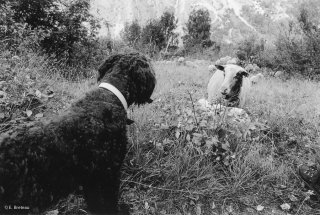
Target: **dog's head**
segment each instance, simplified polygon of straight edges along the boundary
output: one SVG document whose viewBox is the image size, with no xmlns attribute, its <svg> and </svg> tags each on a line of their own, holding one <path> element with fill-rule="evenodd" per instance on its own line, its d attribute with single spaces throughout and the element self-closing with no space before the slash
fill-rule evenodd
<svg viewBox="0 0 320 215">
<path fill-rule="evenodd" d="M 137 53 L 132 53 L 128 54 L 118 54 L 112 55 L 106 59 L 106 61 L 99 67 L 98 72 L 98 82 L 109 82 L 119 89 L 126 99 L 129 105 L 134 103 L 138 104 L 151 103 L 152 101 L 150 97 L 155 87 L 156 81 L 154 69 L 152 68 L 151 63 L 144 55 Z"/>
</svg>

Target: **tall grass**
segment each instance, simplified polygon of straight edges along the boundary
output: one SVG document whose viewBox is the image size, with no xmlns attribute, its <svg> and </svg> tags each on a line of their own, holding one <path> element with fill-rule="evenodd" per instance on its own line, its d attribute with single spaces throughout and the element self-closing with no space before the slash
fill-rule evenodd
<svg viewBox="0 0 320 215">
<path fill-rule="evenodd" d="M 195 101 L 206 96 L 206 86 L 210 77 L 207 67 L 210 62 L 200 64 L 196 67 L 190 67 L 173 63 L 154 62 L 157 79 L 157 85 L 153 95 L 154 103 L 143 106 L 131 108 L 127 116 L 136 122 L 128 127 L 129 151 L 123 169 L 121 202 L 129 204 L 133 214 L 257 214 L 256 208 L 259 204 L 265 207 L 259 214 L 286 214 L 278 207 L 285 202 L 291 205 L 290 214 L 320 214 L 319 205 L 313 198 L 308 199 L 307 188 L 303 186 L 296 172 L 297 165 L 313 161 L 320 142 L 319 124 L 320 106 L 320 83 L 301 80 L 292 80 L 284 81 L 267 77 L 259 84 L 252 87 L 249 93 L 248 102 L 245 108 L 253 121 L 258 120 L 271 128 L 266 131 L 259 133 L 253 138 L 246 140 L 240 137 L 226 136 L 231 146 L 228 163 L 220 161 L 210 153 L 201 152 L 202 146 L 195 147 L 188 142 L 186 136 L 195 131 L 207 131 L 209 135 L 220 136 L 219 132 L 225 128 L 208 129 L 200 130 L 195 124 L 193 132 L 183 131 L 177 136 L 178 121 L 177 110 L 187 109 L 191 110 L 191 121 L 198 117 Z M 27 91 L 37 89 L 42 92 L 49 87 L 56 93 L 54 97 L 44 103 L 48 108 L 43 112 L 50 117 L 49 110 L 63 111 L 73 100 L 83 96 L 87 91 L 97 86 L 94 79 L 84 79 L 75 70 L 71 81 L 60 75 L 58 66 L 52 65 L 52 61 L 38 55 L 31 56 L 27 58 L 8 62 L 2 62 L 1 69 L 8 67 L 15 79 L 8 78 L 7 81 L 16 85 L 21 84 L 22 88 L 13 98 L 17 98 Z M 26 84 L 30 78 L 25 75 L 35 77 L 30 86 Z M 292 201 L 292 195 L 297 199 Z M 91 71 L 93 78 L 95 71 Z"/>
<path fill-rule="evenodd" d="M 314 148 L 318 147 L 320 138 L 319 127 L 319 83 L 300 80 L 292 80 L 284 81 L 272 78 L 267 78 L 260 84 L 253 86 L 250 91 L 246 107 L 252 120 L 258 120 L 270 126 L 270 130 L 258 138 L 245 141 L 236 137 L 232 142 L 235 146 L 233 153 L 234 157 L 229 165 L 225 165 L 204 154 L 199 154 L 175 136 L 174 125 L 178 122 L 174 122 L 176 111 L 168 112 L 166 106 L 178 106 L 191 107 L 192 103 L 189 96 L 191 94 L 193 102 L 206 96 L 206 86 L 210 77 L 207 71 L 207 65 L 201 65 L 197 68 L 160 63 L 155 63 L 158 83 L 153 96 L 155 100 L 153 104 L 134 109 L 129 115 L 136 123 L 128 129 L 131 144 L 123 174 L 123 201 L 131 204 L 134 214 L 257 214 L 256 207 L 261 204 L 266 208 L 259 214 L 281 214 L 286 212 L 280 210 L 280 204 L 289 203 L 291 206 L 290 213 L 307 214 L 314 214 L 320 212 L 316 209 L 320 206 L 311 200 L 305 201 L 307 189 L 302 184 L 296 172 L 297 165 L 311 161 L 315 155 Z M 157 126 L 164 120 L 168 123 L 169 128 L 162 130 Z M 292 202 L 289 197 L 293 195 L 297 197 L 297 201 Z M 307 206 L 313 205 L 314 209 Z"/>
</svg>

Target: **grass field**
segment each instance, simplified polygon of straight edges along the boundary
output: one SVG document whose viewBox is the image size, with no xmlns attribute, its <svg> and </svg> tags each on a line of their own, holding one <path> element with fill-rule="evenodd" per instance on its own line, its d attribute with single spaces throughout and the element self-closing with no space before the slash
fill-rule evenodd
<svg viewBox="0 0 320 215">
<path fill-rule="evenodd" d="M 177 127 L 177 120 L 183 120 L 180 116 L 182 111 L 187 108 L 192 109 L 194 104 L 197 100 L 206 96 L 206 86 L 210 77 L 205 63 L 197 68 L 193 68 L 171 64 L 155 63 L 158 83 L 153 96 L 155 100 L 153 104 L 138 108 L 134 108 L 129 116 L 137 122 L 129 128 L 129 133 L 131 145 L 123 175 L 123 200 L 133 206 L 133 214 L 289 214 L 319 214 L 317 199 L 309 194 L 296 172 L 298 164 L 314 162 L 314 153 L 319 146 L 320 140 L 320 99 L 319 83 L 297 80 L 283 81 L 268 77 L 260 84 L 253 87 L 250 92 L 248 102 L 245 108 L 250 114 L 251 118 L 267 125 L 271 128 L 266 132 L 257 132 L 252 139 L 247 140 L 227 134 L 225 139 L 219 137 L 219 131 L 228 129 L 228 125 L 222 123 L 210 129 L 194 127 L 190 132 L 186 129 Z M 226 152 L 227 162 L 217 159 L 217 155 L 212 152 L 205 152 L 184 134 L 192 132 L 200 133 L 205 131 L 208 135 L 204 138 L 216 135 L 221 142 L 228 140 L 230 145 Z M 282 210 L 280 206 L 287 203 L 291 206 L 289 210 Z M 192 113 L 183 117 L 193 117 Z"/>
<path fill-rule="evenodd" d="M 199 111 L 196 101 L 206 96 L 206 86 L 210 77 L 207 69 L 209 62 L 204 62 L 196 68 L 179 65 L 154 62 L 157 79 L 157 85 L 153 96 L 154 102 L 149 105 L 131 108 L 127 115 L 136 122 L 128 127 L 129 151 L 123 170 L 120 202 L 130 204 L 133 214 L 298 214 L 320 214 L 319 199 L 310 193 L 296 173 L 298 164 L 314 162 L 315 155 L 320 145 L 320 84 L 303 80 L 290 80 L 284 81 L 267 76 L 261 84 L 253 86 L 250 91 L 248 101 L 244 109 L 249 113 L 252 121 L 265 125 L 269 129 L 257 130 L 245 136 L 230 131 L 230 122 L 220 119 L 205 118 L 203 112 Z M 45 117 L 64 110 L 73 100 L 83 96 L 85 92 L 96 86 L 93 79 L 71 83 L 63 80 L 61 77 L 42 72 L 48 71 L 47 66 L 43 68 L 29 63 L 26 67 L 23 62 L 11 68 L 18 77 L 7 82 L 16 85 L 29 83 L 25 76 L 26 68 L 36 78 L 29 87 L 34 92 L 36 88 L 43 93 L 48 87 L 55 93 L 54 97 L 45 102 L 46 110 L 33 110 L 35 114 L 42 111 Z M 5 130 L 7 122 L 2 121 L 1 131 Z M 6 90 L 14 89 L 13 85 Z"/>
</svg>

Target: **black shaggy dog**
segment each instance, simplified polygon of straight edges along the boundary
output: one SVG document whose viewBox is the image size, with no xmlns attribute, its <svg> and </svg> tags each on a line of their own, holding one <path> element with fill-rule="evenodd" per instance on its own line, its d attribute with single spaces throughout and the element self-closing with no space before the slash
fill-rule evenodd
<svg viewBox="0 0 320 215">
<path fill-rule="evenodd" d="M 113 92 L 100 87 L 89 92 L 82 98 L 73 104 L 66 113 L 39 126 L 21 129 L 13 135 L 4 137 L 0 142 L 0 198 L 1 214 L 13 212 L 17 214 L 18 210 L 12 211 L 16 206 L 27 207 L 25 213 L 42 212 L 55 203 L 60 199 L 65 197 L 81 188 L 89 210 L 94 214 L 116 214 L 120 179 L 120 168 L 127 151 L 126 147 L 127 141 L 126 133 L 127 113 L 122 102 Z M 117 54 L 109 57 L 100 67 L 98 81 L 111 84 L 121 92 L 128 105 L 134 104 L 143 104 L 151 101 L 150 97 L 154 89 L 156 81 L 154 71 L 145 56 L 138 54 Z"/>
</svg>

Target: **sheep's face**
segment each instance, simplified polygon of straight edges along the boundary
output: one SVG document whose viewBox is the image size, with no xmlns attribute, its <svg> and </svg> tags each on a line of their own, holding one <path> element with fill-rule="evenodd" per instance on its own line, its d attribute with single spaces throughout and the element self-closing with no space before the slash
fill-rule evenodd
<svg viewBox="0 0 320 215">
<path fill-rule="evenodd" d="M 235 96 L 238 96 L 241 88 L 242 84 L 243 77 L 247 77 L 249 75 L 248 74 L 245 69 L 239 66 L 229 64 L 231 65 L 220 66 L 222 65 L 216 65 L 216 67 L 224 72 L 224 79 L 220 89 L 221 94 L 227 99 L 231 98 Z"/>
</svg>

